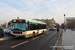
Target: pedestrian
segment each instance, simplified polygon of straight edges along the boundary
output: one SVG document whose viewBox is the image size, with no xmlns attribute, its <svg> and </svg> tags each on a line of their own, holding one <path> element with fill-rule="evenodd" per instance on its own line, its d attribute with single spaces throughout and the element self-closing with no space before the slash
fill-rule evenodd
<svg viewBox="0 0 75 50">
<path fill-rule="evenodd" d="M 59 34 L 59 28 L 57 26 L 57 37 Z"/>
</svg>

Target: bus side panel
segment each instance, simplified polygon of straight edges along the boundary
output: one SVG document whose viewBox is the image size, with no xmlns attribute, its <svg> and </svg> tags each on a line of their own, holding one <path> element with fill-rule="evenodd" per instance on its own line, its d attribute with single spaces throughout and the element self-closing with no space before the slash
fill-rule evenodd
<svg viewBox="0 0 75 50">
<path fill-rule="evenodd" d="M 48 29 L 44 29 L 44 34 L 47 30 Z"/>
<path fill-rule="evenodd" d="M 31 37 L 32 37 L 33 32 L 35 32 L 35 35 L 37 35 L 37 30 L 29 30 L 31 31 L 26 31 L 25 34 L 26 34 L 26 38 Z"/>
<path fill-rule="evenodd" d="M 45 33 L 47 30 L 48 29 L 46 29 L 40 29 L 39 32 L 39 34 L 42 34 L 44 30 Z"/>
<path fill-rule="evenodd" d="M 40 29 L 39 32 L 40 35 L 43 31 L 43 29 Z"/>
<path fill-rule="evenodd" d="M 35 35 L 42 34 L 44 30 L 44 34 L 47 30 L 48 29 L 40 29 L 38 33 L 38 30 L 33 30 L 22 32 L 22 34 L 13 33 L 13 31 L 11 31 L 11 34 L 17 36 L 25 36 L 27 38 L 32 37 L 33 32 L 35 32 Z"/>
<path fill-rule="evenodd" d="M 47 30 L 48 29 L 40 29 L 38 33 L 38 30 L 33 30 L 27 31 L 25 32 L 26 36 L 26 38 L 32 37 L 33 32 L 35 32 L 35 36 L 39 34 L 42 34 L 43 30 L 44 30 L 45 33 Z"/>
</svg>

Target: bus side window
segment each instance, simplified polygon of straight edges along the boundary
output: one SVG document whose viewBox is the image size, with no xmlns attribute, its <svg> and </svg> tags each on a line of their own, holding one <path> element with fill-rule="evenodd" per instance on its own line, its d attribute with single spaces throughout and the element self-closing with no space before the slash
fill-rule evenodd
<svg viewBox="0 0 75 50">
<path fill-rule="evenodd" d="M 30 24 L 29 28 L 30 26 L 30 30 L 33 30 L 33 24 Z"/>
<path fill-rule="evenodd" d="M 26 24 L 26 30 L 28 30 L 28 24 Z"/>
<path fill-rule="evenodd" d="M 29 30 L 36 30 L 37 28 L 38 27 L 34 24 L 29 24 L 29 28 L 28 26 Z"/>
<path fill-rule="evenodd" d="M 40 24 L 37 24 L 37 29 L 40 29 Z"/>
<path fill-rule="evenodd" d="M 29 21 L 26 25 L 26 30 L 30 30 L 30 26 Z"/>
<path fill-rule="evenodd" d="M 37 27 L 34 23 L 32 26 L 32 30 L 36 30 L 37 28 Z"/>
</svg>

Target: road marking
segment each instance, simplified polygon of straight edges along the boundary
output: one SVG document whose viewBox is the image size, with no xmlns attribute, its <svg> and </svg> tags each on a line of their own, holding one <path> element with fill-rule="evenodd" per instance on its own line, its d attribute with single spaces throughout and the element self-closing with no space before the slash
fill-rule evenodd
<svg viewBox="0 0 75 50">
<path fill-rule="evenodd" d="M 34 40 L 40 37 L 39 35 L 38 37 L 31 39 Z"/>
<path fill-rule="evenodd" d="M 14 48 L 25 43 L 29 42 L 30 41 L 25 41 L 23 42 L 18 44 L 11 47 L 12 48 Z"/>
</svg>

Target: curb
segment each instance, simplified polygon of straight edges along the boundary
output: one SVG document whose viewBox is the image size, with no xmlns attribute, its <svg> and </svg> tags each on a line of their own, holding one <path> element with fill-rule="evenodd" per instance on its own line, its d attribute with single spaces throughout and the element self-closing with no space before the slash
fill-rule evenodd
<svg viewBox="0 0 75 50">
<path fill-rule="evenodd" d="M 63 29 L 61 35 L 58 45 L 57 50 L 61 50 L 62 49 L 62 45 L 63 33 Z"/>
<path fill-rule="evenodd" d="M 60 39 L 62 36 L 63 31 L 62 29 L 61 33 L 60 33 L 58 38 L 52 50 L 58 50 L 58 46 L 59 46 Z"/>
</svg>

